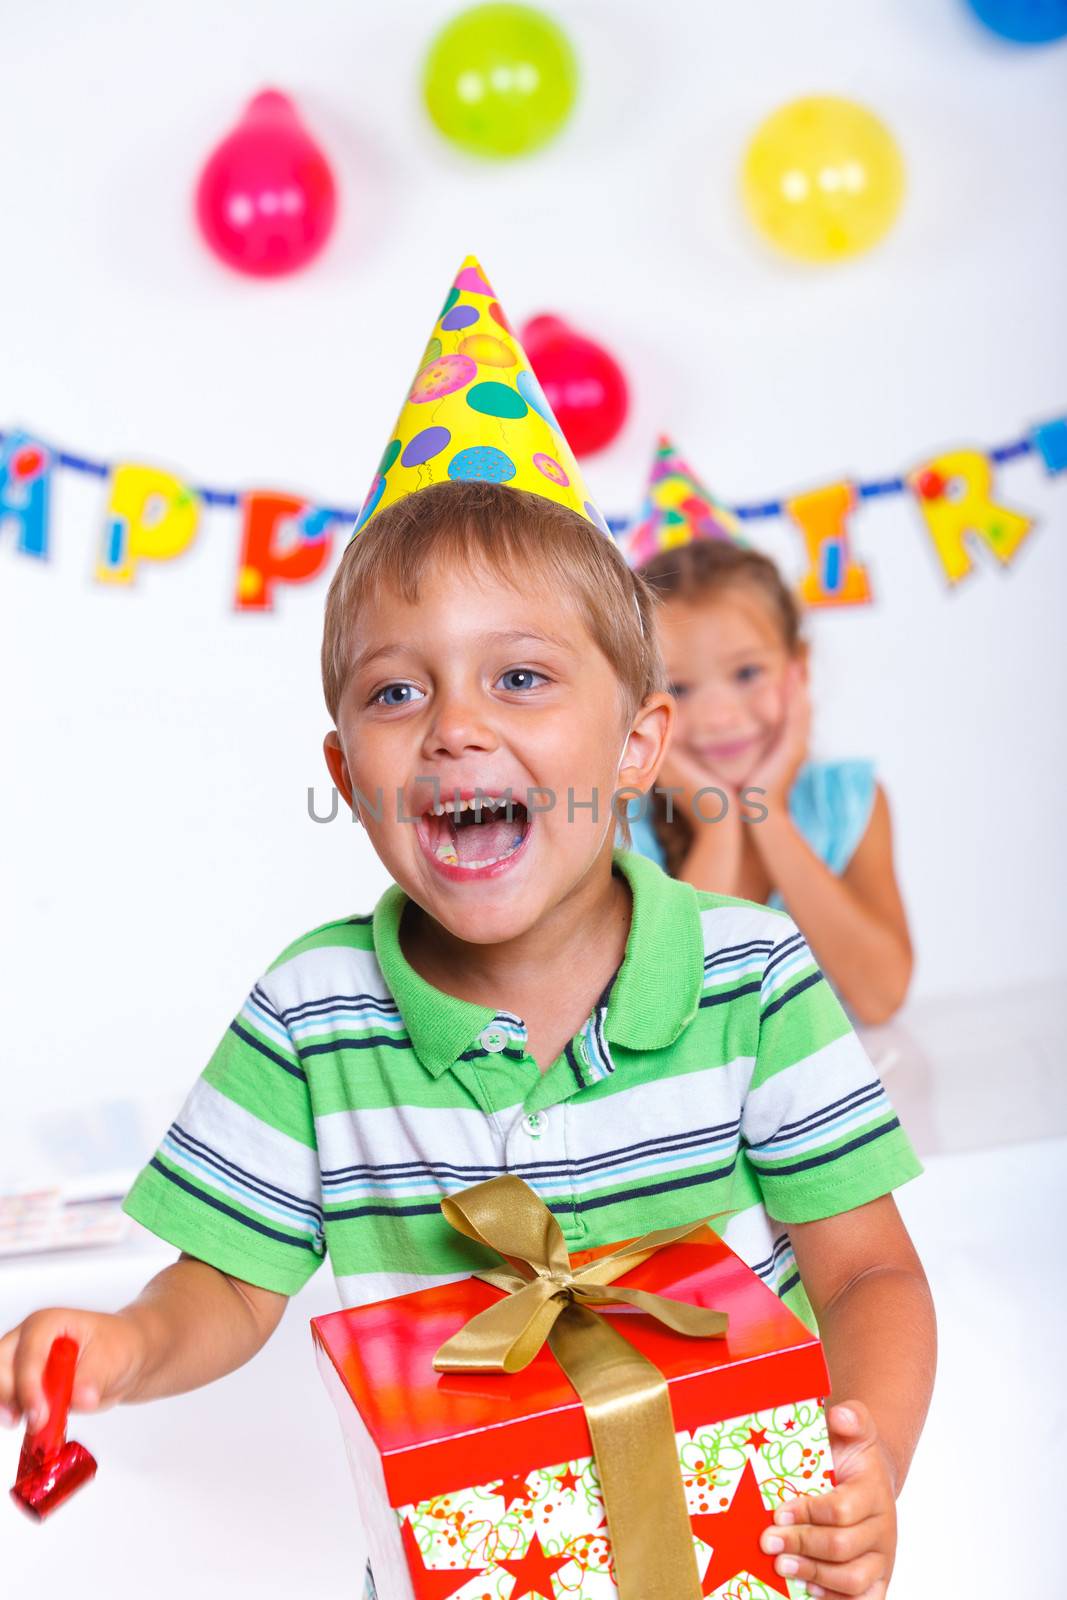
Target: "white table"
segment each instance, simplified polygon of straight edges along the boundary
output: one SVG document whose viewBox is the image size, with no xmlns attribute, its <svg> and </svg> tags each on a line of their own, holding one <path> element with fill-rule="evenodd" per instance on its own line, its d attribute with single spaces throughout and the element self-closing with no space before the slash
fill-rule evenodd
<svg viewBox="0 0 1067 1600">
<path fill-rule="evenodd" d="M 3 1595 L 36 1594 L 106 1600 L 206 1600 L 246 1594 L 261 1600 L 351 1600 L 359 1593 L 360 1541 L 340 1435 L 314 1366 L 307 1319 L 334 1306 L 332 1281 L 323 1273 L 292 1303 L 272 1343 L 250 1366 L 213 1387 L 178 1399 L 77 1420 L 77 1434 L 99 1455 L 99 1478 L 41 1527 L 0 1504 L 0 1568 Z M 900 1203 L 935 1284 L 942 1339 L 940 1375 L 929 1424 L 901 1504 L 902 1543 L 893 1595 L 902 1600 L 1000 1600 L 1018 1593 L 1051 1597 L 1062 1590 L 1062 1563 L 1052 1533 L 1060 1526 L 1059 1450 L 1065 1424 L 1061 1352 L 1065 1299 L 1058 1221 L 1067 1208 L 1067 1139 L 930 1158 L 926 1178 L 901 1191 Z M 141 1235 L 136 1245 L 92 1256 L 45 1257 L 0 1267 L 0 1321 L 5 1327 L 31 1307 L 63 1300 L 104 1309 L 127 1299 L 168 1254 Z M 0 1435 L 0 1477 L 12 1482 L 20 1435 Z"/>
</svg>

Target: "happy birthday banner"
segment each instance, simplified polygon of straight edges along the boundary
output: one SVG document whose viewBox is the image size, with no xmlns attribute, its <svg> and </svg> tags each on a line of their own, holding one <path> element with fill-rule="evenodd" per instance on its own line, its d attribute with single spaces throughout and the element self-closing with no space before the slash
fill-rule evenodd
<svg viewBox="0 0 1067 1600">
<path fill-rule="evenodd" d="M 296 494 L 267 490 L 225 490 L 193 485 L 160 468 L 136 462 L 102 463 L 55 449 L 24 430 L 0 433 L 0 538 L 12 524 L 20 555 L 47 562 L 52 555 L 51 488 L 54 474 L 60 469 L 93 476 L 106 483 L 108 497 L 96 546 L 93 576 L 97 582 L 131 587 L 144 563 L 171 562 L 187 552 L 199 535 L 203 507 L 224 507 L 238 512 L 239 540 L 232 597 L 233 609 L 242 613 L 273 611 L 281 587 L 309 582 L 326 572 L 338 527 L 347 535 L 360 513 L 356 509 L 322 506 Z M 1041 424 L 1010 444 L 990 449 L 962 448 L 940 452 L 899 476 L 863 483 L 844 478 L 792 497 L 730 508 L 746 523 L 784 517 L 802 536 L 808 566 L 798 586 L 802 603 L 811 608 L 869 604 L 875 599 L 867 567 L 852 553 L 851 520 L 866 501 L 897 495 L 909 497 L 951 587 L 970 574 L 974 566 L 968 543 L 982 545 L 1006 568 L 1034 526 L 1030 515 L 1003 503 L 997 482 L 998 468 L 1035 453 L 1051 476 L 1067 471 L 1067 416 Z M 630 519 L 608 518 L 613 534 L 624 533 Z"/>
</svg>

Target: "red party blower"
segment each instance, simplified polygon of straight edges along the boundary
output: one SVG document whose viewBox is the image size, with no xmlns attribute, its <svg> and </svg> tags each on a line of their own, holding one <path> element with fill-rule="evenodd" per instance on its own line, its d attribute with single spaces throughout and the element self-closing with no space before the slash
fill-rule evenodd
<svg viewBox="0 0 1067 1600">
<path fill-rule="evenodd" d="M 65 1439 L 78 1353 L 77 1343 L 69 1336 L 60 1336 L 53 1342 L 41 1379 L 48 1410 L 47 1422 L 36 1433 L 27 1428 L 11 1498 L 33 1519 L 41 1521 L 95 1475 L 98 1463 L 82 1444 Z"/>
</svg>

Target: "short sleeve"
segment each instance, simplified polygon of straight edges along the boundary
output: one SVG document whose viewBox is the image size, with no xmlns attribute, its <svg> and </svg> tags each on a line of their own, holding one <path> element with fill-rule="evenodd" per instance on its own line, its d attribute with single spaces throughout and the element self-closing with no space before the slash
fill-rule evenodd
<svg viewBox="0 0 1067 1600">
<path fill-rule="evenodd" d="M 226 1032 L 154 1155 L 135 1181 L 122 1208 L 146 1228 L 179 1249 L 245 1281 L 289 1296 L 299 1290 L 321 1263 L 325 1252 L 321 1184 L 313 1115 L 305 1072 L 282 1015 L 268 993 L 269 978 L 257 984 Z"/>
<path fill-rule="evenodd" d="M 789 918 L 781 918 L 781 931 L 766 961 L 762 979 L 757 1057 L 741 1120 L 748 1165 L 758 1182 L 767 1211 L 782 1223 L 811 1221 L 848 1211 L 884 1195 L 923 1171 L 874 1067 L 803 936 Z"/>
<path fill-rule="evenodd" d="M 807 763 L 801 769 L 789 797 L 789 810 L 795 824 L 813 851 L 837 875 L 843 875 L 870 826 L 877 790 L 875 765 L 867 760 L 850 760 L 829 763 Z"/>
</svg>

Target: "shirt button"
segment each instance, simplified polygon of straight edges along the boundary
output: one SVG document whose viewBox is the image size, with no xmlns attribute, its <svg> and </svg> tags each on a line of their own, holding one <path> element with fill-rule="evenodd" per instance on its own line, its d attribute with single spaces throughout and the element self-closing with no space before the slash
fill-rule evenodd
<svg viewBox="0 0 1067 1600">
<path fill-rule="evenodd" d="M 547 1125 L 547 1115 L 542 1111 L 538 1111 L 528 1114 L 524 1119 L 524 1125 L 528 1134 L 532 1137 L 537 1138 L 541 1136 Z"/>
<path fill-rule="evenodd" d="M 506 1046 L 507 1040 L 505 1033 L 496 1025 L 488 1025 L 481 1033 L 479 1037 L 481 1045 L 487 1052 L 496 1053 L 503 1051 Z"/>
</svg>

